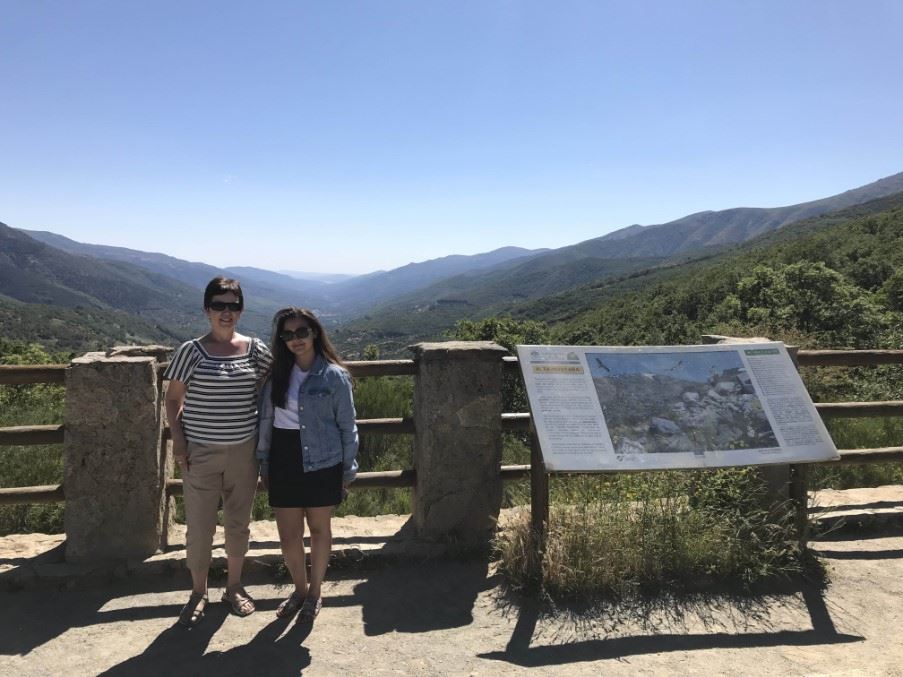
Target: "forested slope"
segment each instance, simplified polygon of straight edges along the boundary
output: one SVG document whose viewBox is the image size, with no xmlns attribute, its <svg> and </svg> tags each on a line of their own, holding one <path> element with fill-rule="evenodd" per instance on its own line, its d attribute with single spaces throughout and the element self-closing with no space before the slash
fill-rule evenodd
<svg viewBox="0 0 903 677">
<path fill-rule="evenodd" d="M 693 342 L 703 333 L 757 332 L 775 336 L 792 335 L 809 345 L 840 347 L 900 347 L 900 323 L 903 306 L 903 194 L 843 212 L 801 223 L 798 228 L 770 235 L 737 250 L 697 262 L 548 299 L 524 309 L 521 316 L 553 321 L 556 339 L 570 343 L 601 344 L 667 344 Z M 558 307 L 558 317 L 547 312 Z"/>
</svg>

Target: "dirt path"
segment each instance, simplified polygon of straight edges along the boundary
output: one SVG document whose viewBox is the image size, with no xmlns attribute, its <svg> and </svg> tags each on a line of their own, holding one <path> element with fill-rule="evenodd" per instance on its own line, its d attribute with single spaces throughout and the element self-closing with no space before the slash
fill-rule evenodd
<svg viewBox="0 0 903 677">
<path fill-rule="evenodd" d="M 173 623 L 185 596 L 183 576 L 151 576 L 119 581 L 108 587 L 59 591 L 40 589 L 0 593 L 0 675 L 96 674 L 165 675 L 217 674 L 318 675 L 494 675 L 498 674 L 605 675 L 669 674 L 734 675 L 903 675 L 903 537 L 897 532 L 857 540 L 823 541 L 816 546 L 823 553 L 833 581 L 826 592 L 795 588 L 757 600 L 662 603 L 654 607 L 609 609 L 585 619 L 568 615 L 540 616 L 529 606 L 519 606 L 502 596 L 498 580 L 484 563 L 436 563 L 362 571 L 331 571 L 326 604 L 313 629 L 276 619 L 273 612 L 284 592 L 260 580 L 250 580 L 249 590 L 258 600 L 259 612 L 245 619 L 227 616 L 222 604 L 212 604 L 203 625 L 189 632 Z"/>
</svg>

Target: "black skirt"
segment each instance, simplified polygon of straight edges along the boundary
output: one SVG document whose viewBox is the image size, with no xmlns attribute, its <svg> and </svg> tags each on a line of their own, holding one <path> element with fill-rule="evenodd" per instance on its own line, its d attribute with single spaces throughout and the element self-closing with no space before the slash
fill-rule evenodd
<svg viewBox="0 0 903 677">
<path fill-rule="evenodd" d="M 269 460 L 269 506 L 280 508 L 296 507 L 301 508 L 336 506 L 342 502 L 342 490 L 343 464 L 339 463 L 327 468 L 309 472 L 304 472 L 299 431 L 279 428 L 273 428 L 273 432 Z"/>
</svg>

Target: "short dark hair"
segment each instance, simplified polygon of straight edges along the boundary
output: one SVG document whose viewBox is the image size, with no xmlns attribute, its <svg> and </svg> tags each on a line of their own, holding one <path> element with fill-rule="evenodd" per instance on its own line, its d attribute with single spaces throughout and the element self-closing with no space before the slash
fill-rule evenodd
<svg viewBox="0 0 903 677">
<path fill-rule="evenodd" d="M 210 281 L 205 288 L 204 297 L 204 308 L 209 310 L 213 295 L 214 296 L 219 294 L 234 293 L 238 299 L 241 309 L 243 309 L 243 296 L 240 284 L 237 280 L 221 276 L 217 276 Z"/>
</svg>

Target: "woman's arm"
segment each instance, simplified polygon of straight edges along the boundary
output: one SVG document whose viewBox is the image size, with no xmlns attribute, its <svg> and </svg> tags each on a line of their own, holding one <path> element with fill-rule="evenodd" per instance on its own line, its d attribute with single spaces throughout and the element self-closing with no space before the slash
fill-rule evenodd
<svg viewBox="0 0 903 677">
<path fill-rule="evenodd" d="M 268 377 L 273 360 L 272 354 L 266 344 L 259 339 L 254 338 L 255 371 L 258 379 L 258 385 L 261 389 Z"/>
<path fill-rule="evenodd" d="M 269 378 L 265 383 L 259 396 L 258 405 L 258 437 L 255 454 L 259 464 L 261 477 L 264 485 L 268 486 L 268 462 L 272 438 L 272 431 L 275 411 L 271 399 L 272 382 Z"/>
<path fill-rule="evenodd" d="M 167 389 L 165 399 L 165 406 L 167 418 L 170 427 L 173 453 L 177 463 L 185 462 L 185 466 L 187 470 L 187 443 L 182 424 L 182 410 L 187 389 L 186 385 L 178 380 L 170 380 Z"/>
<path fill-rule="evenodd" d="M 353 400 L 352 387 L 350 376 L 342 369 L 334 392 L 334 412 L 341 439 L 343 464 L 343 484 L 347 486 L 355 479 L 357 472 L 358 432 L 356 424 L 356 413 Z"/>
</svg>

